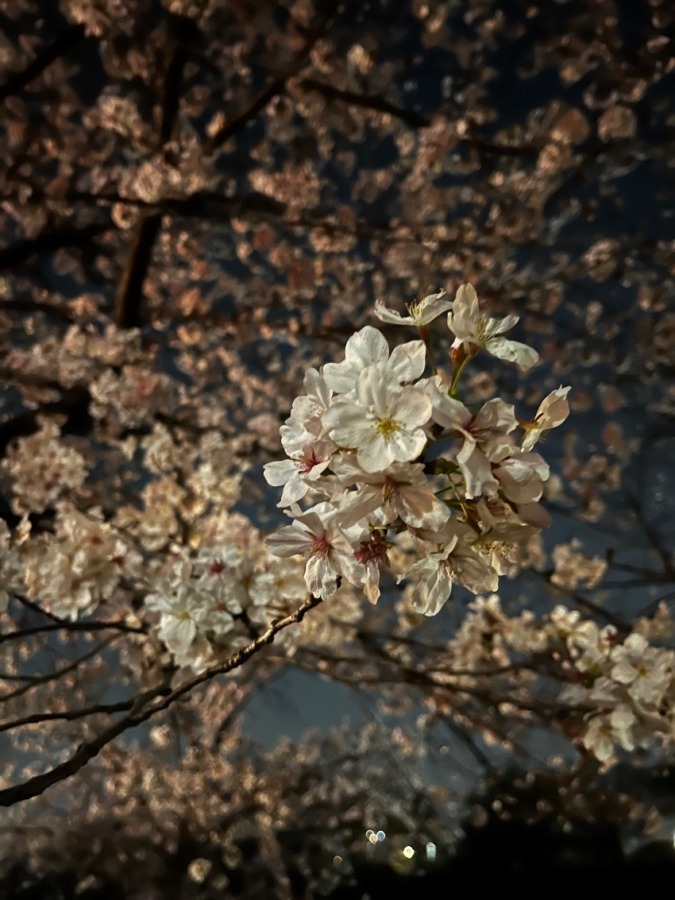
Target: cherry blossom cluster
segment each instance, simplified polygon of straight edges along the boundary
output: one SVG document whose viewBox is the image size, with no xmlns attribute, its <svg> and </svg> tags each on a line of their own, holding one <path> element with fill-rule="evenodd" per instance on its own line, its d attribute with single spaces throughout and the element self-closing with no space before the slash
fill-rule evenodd
<svg viewBox="0 0 675 900">
<path fill-rule="evenodd" d="M 79 487 L 85 480 L 87 473 L 85 460 L 77 450 L 61 443 L 59 425 L 49 418 L 41 423 L 41 429 L 30 436 L 20 439 L 7 453 L 0 466 L 10 476 L 13 496 L 12 507 L 15 513 L 42 512 L 53 505 L 62 494 L 70 489 Z"/>
<path fill-rule="evenodd" d="M 380 596 L 380 573 L 388 567 L 388 553 L 403 533 L 413 538 L 415 560 L 398 579 L 413 582 L 412 603 L 415 611 L 435 615 L 447 600 L 455 582 L 476 594 L 496 590 L 514 546 L 528 540 L 550 522 L 539 503 L 550 468 L 533 449 L 542 434 L 567 419 L 567 386 L 555 390 L 544 399 L 532 420 L 518 420 L 514 407 L 497 397 L 472 410 L 459 399 L 459 381 L 468 362 L 481 350 L 527 369 L 537 361 L 536 351 L 503 335 L 519 321 L 516 315 L 495 319 L 481 312 L 475 288 L 465 283 L 451 302 L 442 290 L 410 305 L 405 316 L 377 302 L 376 314 L 382 322 L 414 327 L 421 337 L 391 349 L 381 331 L 368 325 L 348 339 L 344 360 L 307 371 L 304 382 L 305 393 L 294 400 L 290 416 L 281 429 L 281 440 L 288 459 L 265 465 L 266 481 L 283 489 L 280 505 L 294 521 L 267 539 L 272 552 L 285 558 L 300 554 L 305 560 L 305 583 L 312 595 L 329 598 L 343 579 L 360 588 L 372 603 Z M 452 371 L 445 372 L 435 367 L 428 325 L 444 313 L 453 339 L 451 354 Z"/>
<path fill-rule="evenodd" d="M 200 672 L 253 641 L 273 622 L 295 611 L 308 595 L 299 560 L 273 558 L 249 518 L 231 509 L 240 499 L 244 465 L 236 456 L 237 443 L 208 428 L 187 446 L 159 422 L 147 433 L 125 439 L 121 454 L 138 465 L 144 485 L 130 502 L 109 509 L 90 503 L 87 460 L 62 436 L 57 421 L 45 419 L 37 433 L 17 440 L 9 451 L 0 470 L 11 492 L 13 510 L 23 518 L 13 530 L 0 518 L 0 611 L 22 609 L 22 600 L 41 609 L 48 616 L 71 623 L 96 614 L 131 629 L 124 657 L 131 669 L 168 662 Z M 303 643 L 323 646 L 340 642 L 364 611 L 352 587 L 346 583 L 329 609 L 318 609 L 297 628 L 283 630 L 278 639 L 290 654 Z M 46 512 L 41 520 L 30 514 Z"/>
<path fill-rule="evenodd" d="M 246 517 L 236 513 L 222 513 L 210 518 L 208 529 L 202 528 L 202 544 L 192 552 L 184 552 L 169 558 L 155 571 L 144 606 L 156 615 L 157 634 L 177 665 L 199 672 L 225 658 L 249 643 L 272 622 L 295 610 L 308 595 L 300 566 L 294 559 L 279 561 L 267 551 L 261 534 Z M 278 635 L 289 653 L 293 653 L 298 643 L 333 644 L 345 638 L 341 626 L 352 624 L 361 618 L 361 610 L 353 591 L 346 586 L 336 598 L 335 606 L 316 609 L 303 622 L 299 629 L 287 629 Z"/>
<path fill-rule="evenodd" d="M 649 645 L 646 635 L 634 630 L 623 640 L 612 626 L 598 627 L 595 622 L 581 619 L 579 613 L 557 609 L 550 619 L 563 635 L 575 677 L 562 693 L 561 698 L 568 703 L 591 709 L 584 719 L 581 739 L 584 746 L 602 763 L 613 762 L 618 747 L 628 751 L 651 746 L 657 740 L 670 744 L 675 737 L 675 651 Z"/>
<path fill-rule="evenodd" d="M 538 619 L 529 609 L 515 616 L 506 615 L 496 594 L 474 602 L 448 648 L 453 670 L 465 673 L 459 678 L 448 679 L 456 686 L 471 684 L 474 691 L 484 676 L 494 670 L 503 680 L 514 705 L 522 698 L 528 706 L 536 692 L 536 683 L 541 674 L 548 673 L 561 687 L 558 698 L 566 733 L 603 764 L 615 762 L 619 748 L 628 751 L 660 744 L 671 745 L 675 737 L 675 652 L 657 645 L 673 636 L 673 624 L 666 606 L 662 603 L 653 617 L 637 619 L 631 631 L 622 633 L 613 625 L 601 626 L 578 611 L 558 605 L 546 616 Z M 539 660 L 536 667 L 530 663 L 534 659 Z"/>
</svg>

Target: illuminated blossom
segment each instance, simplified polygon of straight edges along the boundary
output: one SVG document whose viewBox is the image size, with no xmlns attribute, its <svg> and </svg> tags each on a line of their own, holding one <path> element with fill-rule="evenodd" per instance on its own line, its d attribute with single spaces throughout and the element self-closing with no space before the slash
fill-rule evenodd
<svg viewBox="0 0 675 900">
<path fill-rule="evenodd" d="M 446 504 L 436 497 L 421 464 L 395 463 L 382 472 L 367 472 L 350 460 L 343 460 L 335 469 L 339 481 L 348 484 L 357 484 L 357 491 L 349 493 L 339 504 L 339 520 L 345 524 L 352 524 L 372 516 L 372 523 L 389 524 L 398 518 L 412 527 L 439 530 L 448 520 L 450 513 Z"/>
<path fill-rule="evenodd" d="M 504 338 L 503 334 L 514 326 L 519 320 L 519 316 L 509 315 L 501 319 L 495 319 L 480 313 L 478 298 L 474 287 L 469 284 L 463 284 L 458 288 L 452 311 L 448 315 L 448 327 L 455 336 L 453 347 L 457 348 L 467 344 L 469 353 L 473 352 L 473 348 L 483 349 L 500 359 L 516 363 L 525 368 L 533 366 L 538 360 L 538 354 L 531 348 L 521 343 Z"/>
<path fill-rule="evenodd" d="M 353 584 L 360 584 L 365 576 L 363 566 L 356 560 L 352 543 L 343 529 L 336 524 L 334 510 L 328 503 L 320 503 L 306 512 L 296 516 L 292 524 L 284 527 L 267 538 L 267 546 L 273 554 L 285 557 L 300 554 L 306 558 L 305 577 L 307 588 L 312 595 L 327 599 L 336 589 L 338 576 L 343 576 Z"/>
<path fill-rule="evenodd" d="M 307 494 L 311 484 L 317 480 L 329 466 L 335 447 L 331 441 L 319 441 L 306 444 L 300 452 L 295 454 L 293 458 L 286 460 L 270 462 L 263 467 L 264 477 L 271 486 L 285 486 L 278 506 L 285 507 L 297 502 Z"/>
<path fill-rule="evenodd" d="M 348 393 L 355 389 L 360 375 L 366 369 L 376 365 L 380 367 L 382 380 L 400 384 L 414 381 L 422 375 L 426 361 L 426 349 L 423 341 L 411 341 L 397 347 L 390 353 L 386 339 L 379 330 L 370 326 L 365 326 L 348 340 L 345 349 L 345 360 L 339 363 L 327 363 L 322 370 L 327 385 L 334 391 L 341 394 Z"/>
<path fill-rule="evenodd" d="M 382 471 L 395 462 L 405 462 L 417 458 L 423 451 L 427 441 L 423 426 L 428 422 L 431 411 L 431 403 L 421 388 L 403 387 L 388 380 L 387 373 L 382 366 L 372 366 L 362 372 L 357 380 L 355 398 L 339 398 L 324 415 L 323 420 L 328 429 L 330 437 L 341 447 L 356 450 L 358 463 L 368 472 Z"/>
<path fill-rule="evenodd" d="M 446 291 L 442 290 L 406 305 L 409 314 L 403 317 L 398 311 L 388 308 L 380 299 L 375 302 L 375 314 L 383 322 L 400 325 L 408 325 L 421 328 L 429 324 L 440 315 L 452 308 L 452 302 L 444 299 Z"/>
<path fill-rule="evenodd" d="M 449 395 L 437 376 L 427 382 L 426 389 L 433 406 L 432 418 L 442 426 L 446 434 L 452 434 L 462 440 L 462 445 L 452 451 L 452 456 L 457 463 L 464 479 L 466 496 L 472 498 L 488 493 L 495 493 L 500 484 L 491 471 L 491 464 L 509 455 L 512 445 L 507 435 L 517 427 L 513 406 L 497 398 L 489 401 L 475 414 L 471 413 L 463 403 Z"/>
<path fill-rule="evenodd" d="M 470 529 L 457 523 L 451 523 L 434 538 L 436 549 L 429 551 L 425 542 L 422 558 L 415 562 L 401 578 L 412 580 L 414 585 L 411 598 L 412 607 L 418 612 L 428 616 L 436 615 L 449 598 L 452 590 L 453 583 L 456 582 L 476 594 L 496 590 L 498 586 L 498 575 L 486 559 L 474 550 L 469 541 Z"/>
<path fill-rule="evenodd" d="M 526 434 L 522 443 L 522 449 L 529 452 L 544 432 L 558 426 L 567 419 L 569 412 L 569 404 L 566 398 L 571 388 L 562 386 L 552 392 L 542 401 L 532 422 L 526 424 Z"/>
</svg>

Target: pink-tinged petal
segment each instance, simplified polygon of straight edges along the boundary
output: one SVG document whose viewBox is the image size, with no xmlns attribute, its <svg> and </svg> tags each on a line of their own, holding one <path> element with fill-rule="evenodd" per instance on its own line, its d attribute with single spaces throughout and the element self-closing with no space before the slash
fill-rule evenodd
<svg viewBox="0 0 675 900">
<path fill-rule="evenodd" d="M 263 472 L 266 482 L 272 486 L 278 486 L 285 485 L 290 478 L 297 474 L 298 468 L 293 460 L 283 460 L 268 463 L 263 466 Z"/>
<path fill-rule="evenodd" d="M 524 368 L 530 368 L 538 362 L 539 356 L 535 350 L 527 345 L 498 336 L 490 339 L 485 345 L 485 349 L 497 358 L 517 364 Z"/>
<path fill-rule="evenodd" d="M 491 466 L 485 455 L 477 446 L 466 459 L 459 462 L 461 471 L 465 481 L 465 490 L 467 498 L 472 499 L 483 495 L 496 493 L 499 487 L 499 483 L 492 474 Z M 466 446 L 470 446 L 467 442 Z"/>
<path fill-rule="evenodd" d="M 465 465 L 468 460 L 477 449 L 476 441 L 473 435 L 467 432 L 462 432 L 464 443 L 454 457 L 459 465 Z"/>
<path fill-rule="evenodd" d="M 421 428 L 428 423 L 432 413 L 431 401 L 423 390 L 415 387 L 405 387 L 400 393 L 392 410 L 392 415 L 407 429 Z"/>
<path fill-rule="evenodd" d="M 471 553 L 461 556 L 455 569 L 455 580 L 460 584 L 475 594 L 497 591 L 499 584 L 499 577 L 497 572 L 480 556 L 476 553 Z"/>
<path fill-rule="evenodd" d="M 570 411 L 569 404 L 566 398 L 571 388 L 568 386 L 557 389 L 551 393 L 543 400 L 538 409 L 534 420 L 536 424 L 529 427 L 522 443 L 522 449 L 527 452 L 534 446 L 543 432 L 558 426 L 566 420 Z"/>
<path fill-rule="evenodd" d="M 480 317 L 478 298 L 474 287 L 470 284 L 463 284 L 458 288 L 455 298 L 452 311 L 448 315 L 448 327 L 460 341 L 469 341 L 474 340 L 475 331 Z"/>
<path fill-rule="evenodd" d="M 502 334 L 514 327 L 519 322 L 519 317 L 511 314 L 501 319 L 493 318 L 488 319 L 484 334 L 484 338 L 486 341 L 493 338 L 494 336 Z"/>
<path fill-rule="evenodd" d="M 374 364 L 386 362 L 389 356 L 389 349 L 386 339 L 379 330 L 371 326 L 365 326 L 348 340 L 345 349 L 345 360 L 357 371 Z"/>
<path fill-rule="evenodd" d="M 364 581 L 366 577 L 366 567 L 355 558 L 353 551 L 350 546 L 349 551 L 333 555 L 332 562 L 339 574 L 348 580 L 352 585 L 361 585 Z"/>
<path fill-rule="evenodd" d="M 285 486 L 280 500 L 278 506 L 282 508 L 289 506 L 305 497 L 309 489 L 308 485 L 297 470 L 295 476 L 290 479 Z"/>
<path fill-rule="evenodd" d="M 417 430 L 413 432 L 403 431 L 395 432 L 390 438 L 388 442 L 390 462 L 397 462 L 402 463 L 411 461 L 417 459 L 423 452 L 426 446 L 427 440 L 426 436 L 422 430 Z"/>
<path fill-rule="evenodd" d="M 305 582 L 310 593 L 314 596 L 318 596 L 325 599 L 335 592 L 336 588 L 336 574 L 324 555 L 313 554 L 308 560 L 305 569 Z"/>
<path fill-rule="evenodd" d="M 512 501 L 518 503 L 528 503 L 539 500 L 543 491 L 542 481 L 548 477 L 548 467 L 539 456 L 535 462 L 522 458 L 505 458 L 495 469 L 495 474 L 499 480 L 504 494 Z M 536 457 L 536 454 L 525 454 L 524 456 Z"/>
<path fill-rule="evenodd" d="M 336 520 L 340 527 L 347 528 L 362 520 L 367 519 L 370 514 L 380 507 L 382 500 L 382 491 L 380 485 L 364 485 L 357 491 L 353 491 L 343 496 L 339 502 Z"/>
<path fill-rule="evenodd" d="M 508 434 L 517 428 L 517 421 L 514 406 L 505 402 L 498 397 L 485 403 L 476 416 L 475 421 L 475 428 L 481 431 L 486 430 L 497 431 Z"/>
<path fill-rule="evenodd" d="M 422 327 L 428 324 L 443 313 L 452 309 L 453 305 L 452 301 L 443 299 L 446 295 L 446 291 L 442 290 L 434 294 L 426 296 L 422 300 L 414 302 L 411 306 L 411 312 L 418 327 Z"/>
<path fill-rule="evenodd" d="M 559 426 L 568 418 L 570 410 L 569 404 L 566 398 L 571 388 L 570 386 L 565 387 L 561 387 L 552 392 L 542 401 L 536 414 L 535 419 L 548 429 Z"/>
<path fill-rule="evenodd" d="M 268 548 L 273 555 L 282 556 L 292 556 L 298 554 L 305 554 L 311 546 L 313 538 L 311 534 L 299 522 L 295 522 L 291 525 L 285 526 L 267 537 L 266 542 Z"/>
<path fill-rule="evenodd" d="M 438 394 L 440 395 L 436 398 L 432 398 L 433 408 L 432 417 L 435 422 L 447 430 L 462 430 L 472 421 L 472 415 L 460 400 Z"/>
<path fill-rule="evenodd" d="M 397 311 L 385 306 L 384 302 L 378 299 L 375 303 L 375 314 L 381 321 L 392 324 L 403 325 L 414 325 L 415 323 L 412 316 L 403 316 Z"/>
<path fill-rule="evenodd" d="M 451 595 L 453 581 L 448 567 L 442 564 L 436 565 L 423 575 L 413 591 L 411 599 L 411 603 L 416 612 L 429 616 L 436 615 L 445 604 Z"/>
<path fill-rule="evenodd" d="M 447 506 L 441 501 L 428 489 L 412 486 L 401 486 L 395 493 L 392 504 L 398 516 L 407 524 L 413 527 L 424 528 L 435 531 L 440 530 L 450 517 L 450 512 Z"/>
<path fill-rule="evenodd" d="M 426 345 L 421 341 L 411 341 L 397 347 L 392 351 L 388 366 L 394 377 L 399 383 L 412 382 L 421 377 L 426 365 Z"/>
<path fill-rule="evenodd" d="M 552 521 L 549 513 L 539 504 L 534 502 L 518 504 L 517 513 L 520 520 L 527 525 L 533 526 L 543 530 L 549 527 Z"/>
</svg>

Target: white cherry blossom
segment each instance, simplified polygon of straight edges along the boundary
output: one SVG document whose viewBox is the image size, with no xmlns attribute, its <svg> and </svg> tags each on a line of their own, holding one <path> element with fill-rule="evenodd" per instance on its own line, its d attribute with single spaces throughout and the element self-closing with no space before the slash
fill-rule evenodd
<svg viewBox="0 0 675 900">
<path fill-rule="evenodd" d="M 181 666 L 189 666 L 197 672 L 204 667 L 210 654 L 209 645 L 205 635 L 214 611 L 212 599 L 208 593 L 189 580 L 190 566 L 185 563 L 178 566 L 176 579 L 165 583 L 161 590 L 146 597 L 145 604 L 148 608 L 160 614 L 158 635 Z"/>
<path fill-rule="evenodd" d="M 416 459 L 423 451 L 427 441 L 423 426 L 427 424 L 431 413 L 431 404 L 423 390 L 415 387 L 403 387 L 387 379 L 388 371 L 382 366 L 370 366 L 359 375 L 354 398 L 339 398 L 324 415 L 323 420 L 333 441 L 343 448 L 356 450 L 358 463 L 367 472 L 383 471 L 394 462 L 404 462 Z"/>
<path fill-rule="evenodd" d="M 541 497 L 543 492 L 543 482 L 549 477 L 549 467 L 540 455 L 533 453 L 523 453 L 514 448 L 513 455 L 507 457 L 492 466 L 492 472 L 499 482 L 501 491 L 507 499 L 517 504 L 527 504 L 538 501 Z"/>
<path fill-rule="evenodd" d="M 566 398 L 571 388 L 562 386 L 552 392 L 542 401 L 532 422 L 526 424 L 526 433 L 522 443 L 522 450 L 529 451 L 535 445 L 543 433 L 563 423 L 567 418 L 570 411 L 569 404 Z"/>
<path fill-rule="evenodd" d="M 424 535 L 429 544 L 435 544 L 436 549 L 429 551 L 428 544 L 424 543 L 423 557 L 413 564 L 399 580 L 411 579 L 414 583 L 411 601 L 413 608 L 418 612 L 428 616 L 437 614 L 450 596 L 454 581 L 476 594 L 496 591 L 499 581 L 498 574 L 484 557 L 470 545 L 475 534 L 469 527 L 451 521 L 438 535 Z"/>
<path fill-rule="evenodd" d="M 457 348 L 463 345 L 483 349 L 500 359 L 516 363 L 525 368 L 533 366 L 538 360 L 538 355 L 535 350 L 521 343 L 504 338 L 503 334 L 514 326 L 519 320 L 519 316 L 509 315 L 501 319 L 494 319 L 480 312 L 478 297 L 472 284 L 464 284 L 459 287 L 454 302 L 452 311 L 448 315 L 448 327 L 455 336 L 453 347 Z"/>
<path fill-rule="evenodd" d="M 377 512 L 381 514 L 378 521 L 387 524 L 399 519 L 412 527 L 439 530 L 448 520 L 450 513 L 448 507 L 434 493 L 422 464 L 408 463 L 395 463 L 382 472 L 366 472 L 352 460 L 344 459 L 335 469 L 338 481 L 348 484 L 358 484 L 357 490 L 348 494 L 339 506 L 339 520 L 345 524 L 353 524 Z"/>
<path fill-rule="evenodd" d="M 329 407 L 333 392 L 327 385 L 322 373 L 311 367 L 306 373 L 303 382 L 306 393 L 294 399 L 291 409 L 291 414 L 280 430 L 281 443 L 289 457 L 298 458 L 302 456 L 304 449 L 307 444 L 320 439 L 324 433 L 324 428 L 321 422 L 322 415 Z"/>
<path fill-rule="evenodd" d="M 395 382 L 399 384 L 414 381 L 422 376 L 426 363 L 426 348 L 423 341 L 411 341 L 397 347 L 390 354 L 388 343 L 380 331 L 370 326 L 365 326 L 348 340 L 345 349 L 345 360 L 339 363 L 327 363 L 322 370 L 327 385 L 335 392 L 341 394 L 349 393 L 355 389 L 360 374 L 367 368 L 378 365 L 382 368 L 383 380 Z"/>
<path fill-rule="evenodd" d="M 336 446 L 330 441 L 323 440 L 306 444 L 301 451 L 294 453 L 291 459 L 270 462 L 263 467 L 264 477 L 271 486 L 285 486 L 278 507 L 285 507 L 297 502 L 305 496 L 313 483 L 322 476 L 330 464 Z"/>
<path fill-rule="evenodd" d="M 297 514 L 292 524 L 284 527 L 267 538 L 267 546 L 274 555 L 285 557 L 301 554 L 306 558 L 305 581 L 310 594 L 326 599 L 336 590 L 338 576 L 343 576 L 353 584 L 361 584 L 366 575 L 363 567 L 355 558 L 353 544 L 345 532 L 335 523 L 335 512 L 329 503 L 320 503 L 304 513 Z"/>
<path fill-rule="evenodd" d="M 452 452 L 464 479 L 466 496 L 471 499 L 486 493 L 495 494 L 499 487 L 499 483 L 492 473 L 490 464 L 508 456 L 513 446 L 507 435 L 518 426 L 513 406 L 497 398 L 489 401 L 475 414 L 471 413 L 463 403 L 450 396 L 437 375 L 424 385 L 433 405 L 432 418 L 448 432 L 452 432 L 463 441 L 462 446 Z"/>
<path fill-rule="evenodd" d="M 419 329 L 429 324 L 440 315 L 452 308 L 452 301 L 445 299 L 446 293 L 444 289 L 406 305 L 409 315 L 403 316 L 397 311 L 389 308 L 380 300 L 376 300 L 375 307 L 375 314 L 381 321 L 392 324 L 413 326 Z"/>
</svg>

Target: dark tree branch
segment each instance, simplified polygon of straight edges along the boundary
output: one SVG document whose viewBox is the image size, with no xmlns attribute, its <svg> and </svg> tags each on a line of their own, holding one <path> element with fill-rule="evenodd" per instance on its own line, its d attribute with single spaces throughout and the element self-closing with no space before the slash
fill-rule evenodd
<svg viewBox="0 0 675 900">
<path fill-rule="evenodd" d="M 309 91 L 314 91 L 331 100 L 335 100 L 348 104 L 375 111 L 386 113 L 404 122 L 414 128 L 425 128 L 431 124 L 431 118 L 415 111 L 399 107 L 379 95 L 369 94 L 362 94 L 352 91 L 337 88 L 324 82 L 311 78 L 305 78 L 300 81 L 300 86 Z"/>
<path fill-rule="evenodd" d="M 370 110 L 386 113 L 414 128 L 425 128 L 431 126 L 432 118 L 417 112 L 397 106 L 379 95 L 365 94 L 337 88 L 329 84 L 308 77 L 300 82 L 301 87 L 320 93 L 328 99 L 335 100 Z M 487 154 L 520 157 L 537 156 L 541 148 L 531 145 L 510 145 L 491 142 L 471 137 L 460 137 L 457 142 Z"/>
<path fill-rule="evenodd" d="M 135 702 L 131 711 L 91 741 L 81 745 L 67 761 L 40 775 L 34 776 L 24 783 L 0 791 L 0 806 L 10 806 L 41 794 L 50 787 L 72 776 L 99 754 L 104 747 L 125 731 L 143 723 L 156 714 L 166 709 L 200 685 L 219 675 L 228 673 L 239 667 L 265 646 L 272 643 L 277 633 L 292 624 L 301 622 L 308 611 L 320 604 L 321 598 L 310 596 L 292 613 L 274 622 L 257 638 L 234 654 L 225 662 L 209 669 L 172 690 L 165 685 L 159 686 L 141 695 Z M 145 705 L 158 696 L 163 696 L 162 700 L 150 706 Z"/>
<path fill-rule="evenodd" d="M 145 628 L 127 625 L 123 622 L 76 622 L 78 621 L 29 627 L 0 635 L 0 644 L 14 640 L 26 638 L 45 633 L 52 633 L 57 631 L 90 632 L 112 629 L 127 633 L 145 633 Z"/>
<path fill-rule="evenodd" d="M 50 713 L 36 713 L 4 723 L 0 723 L 0 732 L 5 732 L 29 725 L 42 723 L 50 721 L 74 721 L 81 718 L 99 714 L 109 715 L 114 713 L 127 711 L 133 707 L 136 702 L 135 699 L 110 704 L 94 705 L 89 707 Z"/>
<path fill-rule="evenodd" d="M 66 247 L 85 247 L 91 244 L 94 238 L 111 229 L 110 224 L 93 223 L 86 226 L 75 228 L 66 226 L 45 231 L 33 238 L 22 239 L 0 249 L 0 271 L 14 268 L 26 262 L 36 255 L 52 253 Z"/>
<path fill-rule="evenodd" d="M 155 244 L 161 228 L 162 214 L 158 213 L 144 217 L 138 225 L 132 241 L 126 265 L 120 283 L 115 303 L 114 320 L 116 327 L 126 329 L 140 327 L 142 321 L 141 310 L 143 298 L 143 287 L 150 265 Z"/>
<path fill-rule="evenodd" d="M 51 44 L 44 48 L 23 70 L 11 74 L 0 86 L 0 103 L 8 97 L 17 94 L 42 74 L 49 65 L 75 45 L 85 38 L 85 30 L 83 25 L 72 25 Z"/>
<path fill-rule="evenodd" d="M 158 212 L 143 218 L 137 227 L 131 244 L 127 260 L 115 301 L 114 320 L 117 327 L 126 329 L 141 327 L 142 321 L 143 286 L 151 264 L 154 247 L 161 230 L 163 214 Z M 164 76 L 161 119 L 159 126 L 158 142 L 160 147 L 165 147 L 171 138 L 179 110 L 184 68 L 187 58 L 188 41 L 195 38 L 191 33 L 185 35 L 171 18 L 169 24 L 169 57 Z"/>
<path fill-rule="evenodd" d="M 303 66 L 317 41 L 323 34 L 335 14 L 338 4 L 337 0 L 326 1 L 324 11 L 316 25 L 308 31 L 304 44 L 285 67 L 256 95 L 246 108 L 232 118 L 204 143 L 204 152 L 207 156 L 211 154 L 235 134 L 239 132 L 261 112 L 273 98 L 283 92 L 289 79 L 293 77 Z"/>
<path fill-rule="evenodd" d="M 82 386 L 76 386 L 65 391 L 61 397 L 54 401 L 42 404 L 36 409 L 23 412 L 0 424 L 0 456 L 4 455 L 7 446 L 13 439 L 29 435 L 36 431 L 38 427 L 37 419 L 41 415 L 65 414 L 68 418 L 63 430 L 68 430 L 78 433 L 88 433 L 93 423 L 89 413 L 89 406 L 91 398 L 87 389 Z"/>
</svg>

